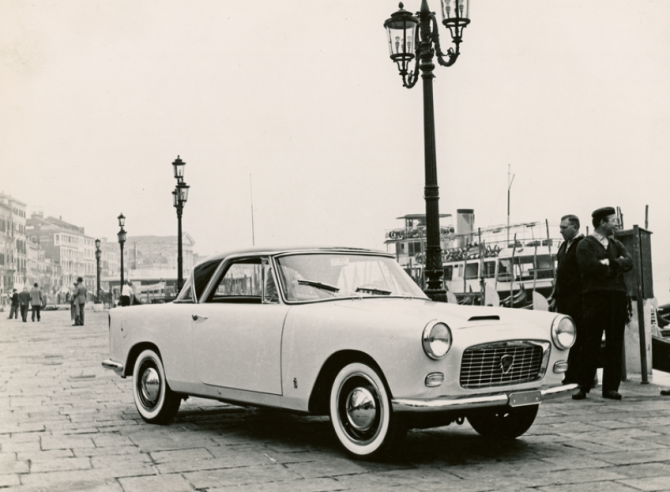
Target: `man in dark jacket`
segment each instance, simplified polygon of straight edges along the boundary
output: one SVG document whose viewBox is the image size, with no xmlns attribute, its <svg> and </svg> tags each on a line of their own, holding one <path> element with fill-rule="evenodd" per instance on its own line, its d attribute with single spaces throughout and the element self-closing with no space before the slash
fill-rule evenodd
<svg viewBox="0 0 670 492">
<path fill-rule="evenodd" d="M 573 395 L 573 399 L 584 399 L 591 388 L 597 369 L 597 356 L 604 330 L 606 342 L 603 369 L 602 396 L 619 401 L 622 397 L 618 390 L 621 379 L 624 332 L 628 317 L 628 299 L 623 274 L 633 268 L 632 260 L 623 244 L 612 236 L 620 225 L 613 207 L 606 207 L 594 211 L 592 215 L 594 230 L 593 234 L 583 239 L 577 247 L 577 259 L 582 276 L 583 300 L 583 324 L 586 336 L 582 352 L 580 386 L 579 392 Z"/>
<path fill-rule="evenodd" d="M 84 325 L 84 315 L 85 305 L 87 298 L 87 291 L 86 287 L 83 282 L 83 278 L 78 277 L 73 296 L 74 297 L 73 302 L 77 304 L 78 308 L 76 312 L 77 312 L 77 317 L 75 320 L 75 325 Z"/>
<path fill-rule="evenodd" d="M 21 316 L 23 322 L 27 322 L 27 315 L 31 297 L 27 287 L 24 286 L 22 292 L 18 294 L 20 307 Z"/>
<path fill-rule="evenodd" d="M 19 296 L 16 289 L 13 289 L 13 292 L 11 296 L 11 304 L 9 318 L 7 319 L 12 319 L 13 316 L 15 318 L 13 319 L 18 319 L 18 313 L 20 304 L 19 303 Z"/>
<path fill-rule="evenodd" d="M 584 345 L 585 336 L 582 332 L 582 279 L 577 260 L 577 247 L 584 236 L 579 234 L 580 222 L 576 215 L 567 215 L 561 218 L 560 231 L 564 241 L 559 248 L 557 255 L 558 263 L 554 288 L 549 300 L 552 307 L 555 305 L 557 312 L 568 315 L 572 318 L 577 329 L 577 337 L 575 343 L 571 349 L 568 358 L 568 369 L 565 375 L 564 383 L 579 383 L 579 376 L 580 372 L 579 365 L 581 352 Z"/>
</svg>

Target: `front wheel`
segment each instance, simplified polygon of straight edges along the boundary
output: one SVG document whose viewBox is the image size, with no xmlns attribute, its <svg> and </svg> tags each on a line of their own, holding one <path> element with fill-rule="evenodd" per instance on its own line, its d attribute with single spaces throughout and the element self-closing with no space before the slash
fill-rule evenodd
<svg viewBox="0 0 670 492">
<path fill-rule="evenodd" d="M 482 436 L 496 439 L 511 440 L 524 434 L 532 425 L 536 417 L 540 405 L 529 405 L 520 407 L 477 411 L 467 417 L 470 424 L 474 429 L 478 433 Z"/>
<path fill-rule="evenodd" d="M 369 459 L 388 455 L 404 437 L 407 430 L 392 411 L 390 399 L 384 383 L 376 370 L 363 363 L 351 363 L 340 370 L 332 384 L 329 405 L 332 424 L 339 441 L 354 456 Z"/>
<path fill-rule="evenodd" d="M 146 422 L 156 424 L 169 424 L 176 415 L 181 403 L 181 397 L 175 393 L 168 387 L 161 359 L 153 350 L 144 350 L 137 359 L 133 371 L 133 394 L 136 406 L 140 415 Z"/>
</svg>

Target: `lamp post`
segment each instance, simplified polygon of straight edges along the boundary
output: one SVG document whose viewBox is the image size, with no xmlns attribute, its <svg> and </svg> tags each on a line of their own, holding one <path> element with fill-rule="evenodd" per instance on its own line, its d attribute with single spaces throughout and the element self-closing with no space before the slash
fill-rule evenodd
<svg viewBox="0 0 670 492">
<path fill-rule="evenodd" d="M 177 185 L 173 191 L 173 204 L 177 211 L 178 225 L 178 255 L 177 268 L 178 272 L 177 287 L 177 292 L 180 292 L 183 285 L 183 265 L 182 242 L 182 219 L 183 209 L 188 197 L 188 191 L 190 187 L 183 180 L 185 164 L 179 157 L 172 163 L 174 170 L 174 176 L 177 181 Z"/>
<path fill-rule="evenodd" d="M 446 53 L 442 52 L 439 39 L 438 23 L 434 13 L 429 10 L 427 0 L 422 0 L 420 11 L 415 15 L 403 9 L 403 3 L 399 4 L 400 9 L 384 22 L 387 32 L 391 59 L 396 63 L 403 82 L 403 86 L 409 89 L 416 85 L 420 70 L 423 83 L 425 177 L 424 197 L 426 202 L 426 227 L 427 243 L 424 269 L 427 279 L 426 293 L 432 300 L 446 302 L 446 295 L 441 278 L 443 274 L 442 258 L 440 241 L 439 206 L 439 190 L 437 178 L 433 92 L 434 67 L 433 59 L 435 55 L 439 64 L 446 67 L 452 66 L 460 55 L 459 47 L 462 40 L 462 31 L 469 23 L 469 0 L 441 0 L 442 23 L 450 32 L 455 49 L 449 48 Z M 409 71 L 411 60 L 415 60 L 414 68 Z"/>
<path fill-rule="evenodd" d="M 125 217 L 122 213 L 118 218 L 120 229 L 117 234 L 120 247 L 120 287 L 119 296 L 123 288 L 124 282 L 124 244 L 126 240 L 126 236 L 127 234 L 123 227 L 125 223 Z"/>
<path fill-rule="evenodd" d="M 101 243 L 100 239 L 96 239 L 95 242 L 96 251 L 95 252 L 96 263 L 97 283 L 97 290 L 96 294 L 97 302 L 100 302 L 100 275 L 101 271 L 100 269 L 101 251 L 100 247 Z"/>
</svg>

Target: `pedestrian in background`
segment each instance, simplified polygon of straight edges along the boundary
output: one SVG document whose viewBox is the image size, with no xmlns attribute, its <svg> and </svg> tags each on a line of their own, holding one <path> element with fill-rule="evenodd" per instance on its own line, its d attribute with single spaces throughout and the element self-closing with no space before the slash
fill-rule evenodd
<svg viewBox="0 0 670 492">
<path fill-rule="evenodd" d="M 79 318 L 78 310 L 79 306 L 74 295 L 69 295 L 69 292 L 65 299 L 70 299 L 71 309 L 71 318 L 73 322 L 73 326 L 78 325 L 78 316 Z M 77 287 L 77 283 L 73 283 L 73 292 Z"/>
<path fill-rule="evenodd" d="M 131 285 L 130 281 L 126 281 L 122 287 L 121 296 L 121 305 L 122 307 L 131 305 L 132 298 L 134 294 Z"/>
<path fill-rule="evenodd" d="M 42 321 L 41 320 L 40 312 L 42 305 L 42 293 L 38 286 L 38 283 L 34 283 L 34 285 L 30 292 L 31 304 L 32 308 L 31 317 L 32 322 L 34 322 L 36 317 L 38 322 Z"/>
<path fill-rule="evenodd" d="M 85 305 L 87 298 L 87 290 L 82 278 L 78 276 L 77 281 L 74 293 L 73 292 L 74 301 L 77 305 L 77 313 L 78 315 L 75 324 L 84 326 L 85 310 Z"/>
<path fill-rule="evenodd" d="M 550 308 L 555 307 L 557 312 L 570 316 L 574 321 L 577 331 L 577 338 L 569 353 L 568 360 L 568 369 L 563 380 L 563 384 L 579 383 L 580 367 L 579 369 L 580 356 L 584 343 L 585 338 L 582 329 L 582 280 L 577 259 L 577 248 L 584 236 L 579 234 L 580 224 L 579 218 L 575 215 L 566 215 L 561 218 L 559 229 L 564 240 L 557 253 L 557 267 L 553 293 L 549 296 Z"/>
<path fill-rule="evenodd" d="M 23 322 L 27 322 L 27 318 L 28 308 L 30 304 L 31 297 L 26 286 L 25 285 L 23 289 L 19 296 L 19 301 L 21 316 Z"/>
<path fill-rule="evenodd" d="M 583 277 L 583 325 L 586 336 L 580 359 L 581 369 L 580 390 L 571 397 L 577 400 L 584 399 L 591 388 L 597 369 L 597 363 L 603 332 L 605 332 L 605 348 L 603 368 L 602 397 L 621 401 L 622 396 L 618 391 L 621 379 L 623 343 L 625 326 L 628 320 L 629 300 L 623 274 L 633 268 L 632 260 L 623 244 L 612 236 L 620 225 L 613 207 L 604 207 L 592 212 L 593 233 L 581 241 L 577 248 L 577 261 Z"/>
<path fill-rule="evenodd" d="M 14 319 L 18 319 L 19 303 L 19 296 L 16 289 L 13 289 L 13 293 L 10 297 L 11 304 L 10 309 L 9 319 L 13 319 L 11 318 L 14 317 Z"/>
</svg>

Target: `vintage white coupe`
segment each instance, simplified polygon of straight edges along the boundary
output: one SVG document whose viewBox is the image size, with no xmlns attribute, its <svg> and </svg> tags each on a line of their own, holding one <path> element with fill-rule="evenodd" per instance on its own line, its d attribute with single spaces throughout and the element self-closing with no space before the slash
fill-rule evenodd
<svg viewBox="0 0 670 492">
<path fill-rule="evenodd" d="M 190 395 L 242 405 L 261 406 L 329 416 L 338 439 L 349 452 L 358 457 L 376 457 L 391 452 L 409 428 L 439 426 L 467 419 L 480 435 L 509 439 L 522 435 L 532 425 L 542 400 L 574 390 L 575 385 L 562 385 L 569 349 L 575 341 L 575 327 L 570 317 L 554 313 L 487 307 L 469 307 L 430 301 L 389 254 L 377 251 L 348 248 L 294 248 L 290 249 L 252 249 L 213 256 L 195 267 L 174 303 L 110 309 L 110 358 L 102 364 L 124 378 L 132 375 L 134 400 L 141 417 L 149 423 L 166 424 L 174 418 L 183 399 Z"/>
</svg>

